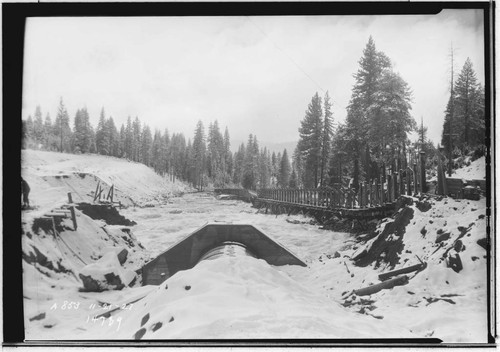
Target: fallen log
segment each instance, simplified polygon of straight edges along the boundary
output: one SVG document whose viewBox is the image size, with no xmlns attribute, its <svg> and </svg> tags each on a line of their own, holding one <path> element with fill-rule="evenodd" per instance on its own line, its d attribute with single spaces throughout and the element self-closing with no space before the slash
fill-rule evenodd
<svg viewBox="0 0 500 352">
<path fill-rule="evenodd" d="M 408 276 L 402 275 L 386 281 L 353 291 L 358 296 L 370 295 L 378 292 L 384 289 L 390 289 L 394 287 L 394 286 L 398 286 L 405 285 L 409 280 Z"/>
<path fill-rule="evenodd" d="M 416 271 L 420 271 L 425 269 L 427 265 L 427 263 L 421 263 L 412 266 L 400 269 L 385 273 L 379 274 L 378 278 L 382 281 L 384 281 L 394 276 L 401 275 L 399 274 L 404 274 Z"/>
</svg>

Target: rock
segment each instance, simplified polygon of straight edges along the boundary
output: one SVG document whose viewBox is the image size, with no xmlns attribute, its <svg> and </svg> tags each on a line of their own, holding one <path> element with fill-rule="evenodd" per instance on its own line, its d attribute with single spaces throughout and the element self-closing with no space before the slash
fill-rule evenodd
<svg viewBox="0 0 500 352">
<path fill-rule="evenodd" d="M 162 327 L 163 323 L 162 322 L 158 322 L 154 324 L 151 328 L 153 332 L 157 330 Z"/>
<path fill-rule="evenodd" d="M 80 271 L 79 276 L 82 281 L 85 291 L 98 292 L 106 290 L 120 290 L 135 280 L 135 272 L 123 269 L 121 266 L 115 251 L 110 251 L 96 262 L 86 266 Z"/>
<path fill-rule="evenodd" d="M 484 248 L 486 251 L 487 249 L 487 242 L 488 244 L 487 238 L 482 238 L 477 241 L 477 244 Z"/>
<path fill-rule="evenodd" d="M 457 253 L 462 251 L 466 248 L 465 247 L 462 242 L 461 240 L 457 240 L 454 245 L 454 248 Z"/>
<path fill-rule="evenodd" d="M 339 252 L 337 250 L 334 254 L 333 258 L 339 258 L 341 256 Z"/>
<path fill-rule="evenodd" d="M 126 261 L 128 256 L 128 252 L 126 248 L 123 248 L 117 255 L 119 261 L 122 266 Z"/>
<path fill-rule="evenodd" d="M 40 320 L 45 319 L 46 315 L 47 314 L 43 312 L 29 319 L 29 321 Z"/>
<path fill-rule="evenodd" d="M 141 329 L 137 331 L 134 335 L 134 339 L 136 340 L 140 340 L 144 335 L 146 333 L 146 329 L 145 328 L 141 328 Z"/>
<path fill-rule="evenodd" d="M 143 317 L 141 321 L 141 327 L 145 324 L 146 324 L 150 317 L 150 314 L 148 313 L 144 316 Z"/>
<path fill-rule="evenodd" d="M 427 232 L 426 227 L 425 229 L 425 225 L 421 230 L 420 232 L 422 235 L 422 236 L 426 237 L 425 236 Z"/>
<path fill-rule="evenodd" d="M 458 273 L 463 269 L 463 265 L 459 255 L 458 253 L 453 256 L 451 256 L 449 257 L 447 262 L 448 266 L 449 267 L 453 270 Z"/>
<path fill-rule="evenodd" d="M 411 197 L 405 196 L 400 196 L 396 202 L 396 210 L 398 210 L 406 206 L 410 206 L 413 205 L 413 200 Z"/>
<path fill-rule="evenodd" d="M 439 234 L 438 235 L 436 238 L 435 243 L 439 243 L 447 240 L 450 238 L 450 234 L 451 233 L 448 232 Z"/>
<path fill-rule="evenodd" d="M 432 208 L 432 204 L 426 200 L 422 201 L 417 201 L 416 204 L 417 209 L 418 209 L 422 212 L 426 212 Z"/>
</svg>

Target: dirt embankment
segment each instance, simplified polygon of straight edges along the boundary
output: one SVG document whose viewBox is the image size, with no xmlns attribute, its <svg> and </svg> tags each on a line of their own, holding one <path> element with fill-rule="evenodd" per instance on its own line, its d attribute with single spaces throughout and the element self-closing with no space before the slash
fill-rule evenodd
<svg viewBox="0 0 500 352">
<path fill-rule="evenodd" d="M 67 275 L 78 282 L 78 272 L 87 265 L 95 262 L 111 251 L 119 252 L 124 249 L 128 252 L 127 261 L 122 264 L 132 270 L 136 270 L 149 259 L 147 252 L 134 235 L 130 227 L 137 223 L 122 216 L 115 207 L 83 203 L 77 205 L 75 211 L 78 226 L 75 230 L 71 219 L 62 217 L 35 217 L 29 225 L 26 221 L 23 225 L 23 257 L 25 264 L 33 265 L 36 270 L 47 277 L 55 277 L 59 275 Z"/>
<path fill-rule="evenodd" d="M 479 247 L 487 249 L 487 237 L 484 214 L 477 214 L 477 210 L 482 210 L 482 203 L 465 200 L 458 200 L 442 197 L 423 197 L 419 199 L 407 197 L 400 200 L 399 209 L 393 216 L 380 222 L 376 228 L 364 235 L 358 236 L 358 242 L 362 245 L 352 258 L 355 265 L 363 267 L 374 264 L 375 269 L 382 266 L 392 268 L 404 263 L 402 259 L 407 261 L 409 256 L 414 255 L 432 260 L 438 263 L 446 262 L 447 266 L 457 272 L 462 270 L 464 264 L 460 257 L 473 261 L 480 259 L 476 252 Z M 473 247 L 468 251 L 468 247 Z"/>
</svg>

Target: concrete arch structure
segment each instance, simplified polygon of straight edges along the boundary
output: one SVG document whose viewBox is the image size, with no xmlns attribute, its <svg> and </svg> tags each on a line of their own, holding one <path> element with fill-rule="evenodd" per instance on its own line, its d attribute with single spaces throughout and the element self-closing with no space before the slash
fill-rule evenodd
<svg viewBox="0 0 500 352">
<path fill-rule="evenodd" d="M 179 271 L 193 268 L 202 258 L 208 252 L 222 245 L 226 242 L 233 242 L 243 245 L 247 251 L 255 256 L 256 258 L 263 259 L 271 265 L 281 266 L 282 265 L 293 265 L 308 266 L 283 246 L 252 225 L 246 224 L 220 223 L 207 223 L 199 229 L 195 231 L 143 266 L 142 271 L 142 281 L 143 285 L 158 285 Z"/>
</svg>

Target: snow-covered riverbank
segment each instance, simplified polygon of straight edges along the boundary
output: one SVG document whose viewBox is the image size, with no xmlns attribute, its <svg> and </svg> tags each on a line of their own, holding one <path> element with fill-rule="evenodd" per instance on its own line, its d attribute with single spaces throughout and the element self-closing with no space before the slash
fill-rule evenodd
<svg viewBox="0 0 500 352">
<path fill-rule="evenodd" d="M 323 230 L 301 215 L 294 216 L 263 214 L 249 204 L 234 200 L 218 200 L 210 193 L 192 193 L 179 197 L 159 198 L 154 207 L 130 207 L 119 212 L 138 225 L 129 226 L 136 242 L 125 266 L 134 270 L 207 222 L 216 221 L 250 223 L 283 245 L 306 263 L 308 267 L 290 266 L 272 267 L 262 260 L 251 258 L 224 258 L 201 263 L 193 269 L 179 272 L 159 286 L 142 286 L 98 293 L 80 291 L 82 285 L 76 272 L 82 265 L 75 257 L 75 253 L 86 262 L 102 255 L 124 235 L 122 227 L 107 225 L 102 220 L 94 221 L 80 213 L 81 229 L 89 239 L 76 236 L 70 230 L 61 232 L 72 251 L 61 242 L 59 250 L 52 238 L 26 237 L 24 246 L 36 246 L 47 257 L 45 261 L 59 263 L 75 272 L 52 271 L 36 262 L 23 261 L 25 294 L 26 339 L 175 339 L 234 338 L 417 338 L 432 337 L 448 342 L 487 342 L 487 302 L 486 251 L 480 244 L 486 236 L 486 199 L 477 201 L 442 199 L 429 199 L 427 208 L 417 207 L 416 203 L 410 206 L 412 216 L 403 233 L 395 238 L 404 244 L 396 269 L 426 261 L 426 269 L 416 274 L 412 273 L 407 284 L 367 296 L 353 297 L 352 291 L 379 282 L 378 274 L 391 270 L 387 265 L 356 266 L 352 259 L 362 251 L 370 249 L 375 240 L 362 241 L 357 235 Z M 37 179 L 39 172 L 52 167 L 55 174 L 59 172 L 56 164 L 51 160 L 39 163 L 40 170 L 23 164 L 29 180 L 40 187 L 32 194 L 36 203 L 49 205 L 43 194 L 58 194 L 55 188 Z M 122 164 L 116 169 L 123 171 L 115 179 L 126 178 L 124 173 L 140 178 L 134 165 L 124 161 L 130 168 Z M 463 269 L 458 272 L 447 266 L 447 257 L 459 253 Z M 22 214 L 29 229 L 35 212 Z M 74 172 L 79 172 L 78 164 L 66 160 L 66 166 Z M 92 318 L 113 310 L 112 314 L 98 319 Z"/>
</svg>

